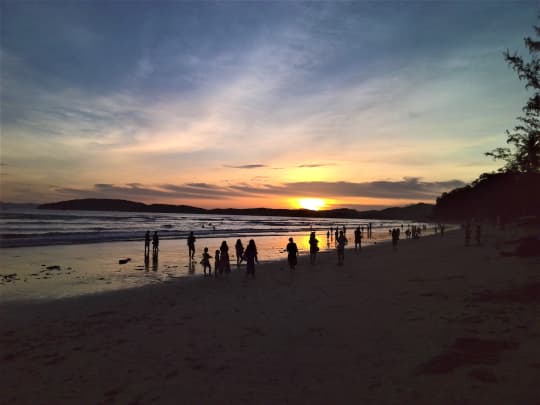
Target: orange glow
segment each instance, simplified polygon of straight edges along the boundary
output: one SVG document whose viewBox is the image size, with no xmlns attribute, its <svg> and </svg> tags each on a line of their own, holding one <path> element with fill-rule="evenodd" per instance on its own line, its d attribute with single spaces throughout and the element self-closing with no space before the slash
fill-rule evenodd
<svg viewBox="0 0 540 405">
<path fill-rule="evenodd" d="M 325 207 L 326 203 L 323 199 L 315 198 L 301 198 L 297 200 L 297 202 L 298 206 L 305 209 L 316 211 L 320 210 L 320 209 Z"/>
</svg>

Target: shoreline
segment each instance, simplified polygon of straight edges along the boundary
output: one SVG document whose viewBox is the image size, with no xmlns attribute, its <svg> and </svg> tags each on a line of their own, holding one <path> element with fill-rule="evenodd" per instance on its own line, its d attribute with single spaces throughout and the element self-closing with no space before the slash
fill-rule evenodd
<svg viewBox="0 0 540 405">
<path fill-rule="evenodd" d="M 303 260 L 293 273 L 286 269 L 285 261 L 259 264 L 254 281 L 233 270 L 229 279 L 181 281 L 133 289 L 31 304 L 0 305 L 0 357 L 5 372 L 4 383 L 11 387 L 0 403 L 73 403 L 83 399 L 91 403 L 275 403 L 351 403 L 401 404 L 464 403 L 484 404 L 537 403 L 540 399 L 537 387 L 540 360 L 538 312 L 540 308 L 540 258 L 500 257 L 497 248 L 503 241 L 512 239 L 521 232 L 513 229 L 503 234 L 486 230 L 486 241 L 480 246 L 464 247 L 462 232 L 457 231 L 400 242 L 396 252 L 389 244 L 379 244 L 356 255 L 348 248 L 344 266 L 338 266 L 335 252 L 321 254 L 313 267 Z"/>
<path fill-rule="evenodd" d="M 160 240 L 160 252 L 156 260 L 151 256 L 146 260 L 143 254 L 143 241 L 123 242 L 110 242 L 99 244 L 83 244 L 60 246 L 14 248 L 2 251 L 0 257 L 3 269 L 0 273 L 0 302 L 28 299 L 56 299 L 70 295 L 74 296 L 104 291 L 135 288 L 148 284 L 168 282 L 181 278 L 198 276 L 202 271 L 199 261 L 203 248 L 207 246 L 212 257 L 218 248 L 223 238 L 198 238 L 195 261 L 189 261 L 185 239 Z M 298 245 L 302 257 L 309 254 L 309 233 L 290 232 L 286 234 L 255 236 L 261 262 L 286 260 L 285 248 L 288 237 L 294 237 Z M 379 232 L 371 239 L 363 238 L 363 249 L 379 243 L 386 243 L 390 237 L 384 232 Z M 319 237 L 320 254 L 329 251 L 335 252 L 334 241 L 326 239 L 326 235 Z M 236 272 L 236 261 L 234 249 L 234 237 L 228 237 L 227 241 L 231 250 L 231 266 Z M 121 265 L 118 260 L 131 259 Z M 240 268 L 245 268 L 245 261 Z M 244 246 L 248 242 L 244 239 Z"/>
</svg>

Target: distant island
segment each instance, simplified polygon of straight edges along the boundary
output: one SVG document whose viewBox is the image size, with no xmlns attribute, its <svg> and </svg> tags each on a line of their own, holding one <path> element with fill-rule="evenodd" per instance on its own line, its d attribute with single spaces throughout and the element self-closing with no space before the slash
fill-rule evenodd
<svg viewBox="0 0 540 405">
<path fill-rule="evenodd" d="M 106 211 L 141 212 L 202 214 L 233 215 L 271 216 L 303 217 L 314 218 L 384 219 L 425 221 L 431 218 L 434 205 L 423 203 L 415 204 L 404 207 L 395 207 L 378 210 L 360 211 L 344 208 L 328 210 L 315 211 L 304 209 L 280 209 L 260 208 L 238 209 L 229 208 L 225 209 L 206 209 L 185 205 L 153 204 L 147 204 L 125 200 L 115 199 L 77 199 L 39 205 L 37 209 L 54 210 L 73 210 Z"/>
</svg>

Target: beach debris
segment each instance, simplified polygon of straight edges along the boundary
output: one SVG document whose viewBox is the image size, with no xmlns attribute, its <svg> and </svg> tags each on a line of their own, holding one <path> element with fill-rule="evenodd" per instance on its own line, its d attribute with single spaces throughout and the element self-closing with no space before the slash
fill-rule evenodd
<svg viewBox="0 0 540 405">
<path fill-rule="evenodd" d="M 119 259 L 118 263 L 121 264 L 125 264 L 129 262 L 130 260 L 131 262 L 131 258 L 126 258 L 124 259 Z"/>
<path fill-rule="evenodd" d="M 58 265 L 50 265 L 52 266 L 47 266 L 46 269 L 49 270 L 61 270 L 61 267 Z"/>
<path fill-rule="evenodd" d="M 12 273 L 10 274 L 0 274 L 1 280 L 4 284 L 4 282 L 9 282 L 17 280 L 19 280 L 16 273 Z"/>
</svg>

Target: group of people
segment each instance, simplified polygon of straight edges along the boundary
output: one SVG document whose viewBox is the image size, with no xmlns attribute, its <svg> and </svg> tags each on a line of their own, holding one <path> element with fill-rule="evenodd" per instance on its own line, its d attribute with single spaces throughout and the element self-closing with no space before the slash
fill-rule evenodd
<svg viewBox="0 0 540 405">
<path fill-rule="evenodd" d="M 229 247 L 226 241 L 222 241 L 220 248 L 216 250 L 213 257 L 210 255 L 208 247 L 204 247 L 200 262 L 203 267 L 204 276 L 212 276 L 212 267 L 215 278 L 223 274 L 228 275 L 231 271 L 229 252 Z M 239 238 L 235 245 L 237 267 L 244 261 L 246 262 L 246 275 L 255 277 L 255 265 L 258 261 L 258 254 L 255 242 L 252 238 L 245 249 Z M 344 265 L 345 247 L 348 243 L 345 225 L 340 231 L 337 226 L 327 231 L 327 238 L 329 242 L 334 236 L 337 255 L 338 265 Z M 292 236 L 285 248 L 288 263 L 291 271 L 295 269 L 298 263 L 298 256 L 299 250 Z M 145 236 L 145 259 L 150 254 L 150 241 L 152 245 L 153 255 L 156 259 L 159 249 L 159 237 L 156 231 L 151 238 L 148 230 Z M 312 231 L 309 238 L 310 264 L 315 264 L 320 241 L 316 238 L 316 233 Z M 188 256 L 191 264 L 195 259 L 195 247 L 196 237 L 192 231 L 187 238 Z M 362 250 L 363 227 L 358 226 L 354 232 L 355 251 Z M 406 234 L 407 238 L 418 238 L 422 230 L 419 226 L 413 225 L 412 228 L 407 228 Z M 389 229 L 394 249 L 397 247 L 401 232 L 399 228 Z M 467 244 L 470 237 L 470 226 L 469 223 L 465 230 Z M 370 222 L 366 230 L 369 236 L 372 227 Z M 480 232 L 477 228 L 477 240 L 480 240 Z M 211 259 L 214 259 L 214 265 L 212 266 Z"/>
<path fill-rule="evenodd" d="M 153 257 L 157 257 L 159 250 L 159 237 L 157 231 L 154 232 L 152 238 L 150 237 L 150 233 L 148 230 L 145 235 L 145 258 L 148 258 L 150 253 L 150 241 L 152 244 L 152 253 Z"/>
<path fill-rule="evenodd" d="M 258 263 L 258 254 L 256 245 L 254 240 L 252 238 L 245 249 L 240 239 L 238 239 L 235 245 L 237 264 L 238 267 L 242 261 L 246 260 L 246 275 L 249 276 L 255 277 L 255 263 Z M 231 271 L 229 252 L 229 248 L 226 241 L 222 241 L 220 248 L 215 251 L 214 262 L 214 277 L 217 277 L 223 274 L 228 275 Z M 200 263 L 203 267 L 204 276 L 212 276 L 212 266 L 210 262 L 211 256 L 210 256 L 208 247 L 204 247 L 202 257 Z M 187 240 L 190 261 L 194 259 L 195 251 L 195 243 L 196 239 L 192 231 Z"/>
</svg>

